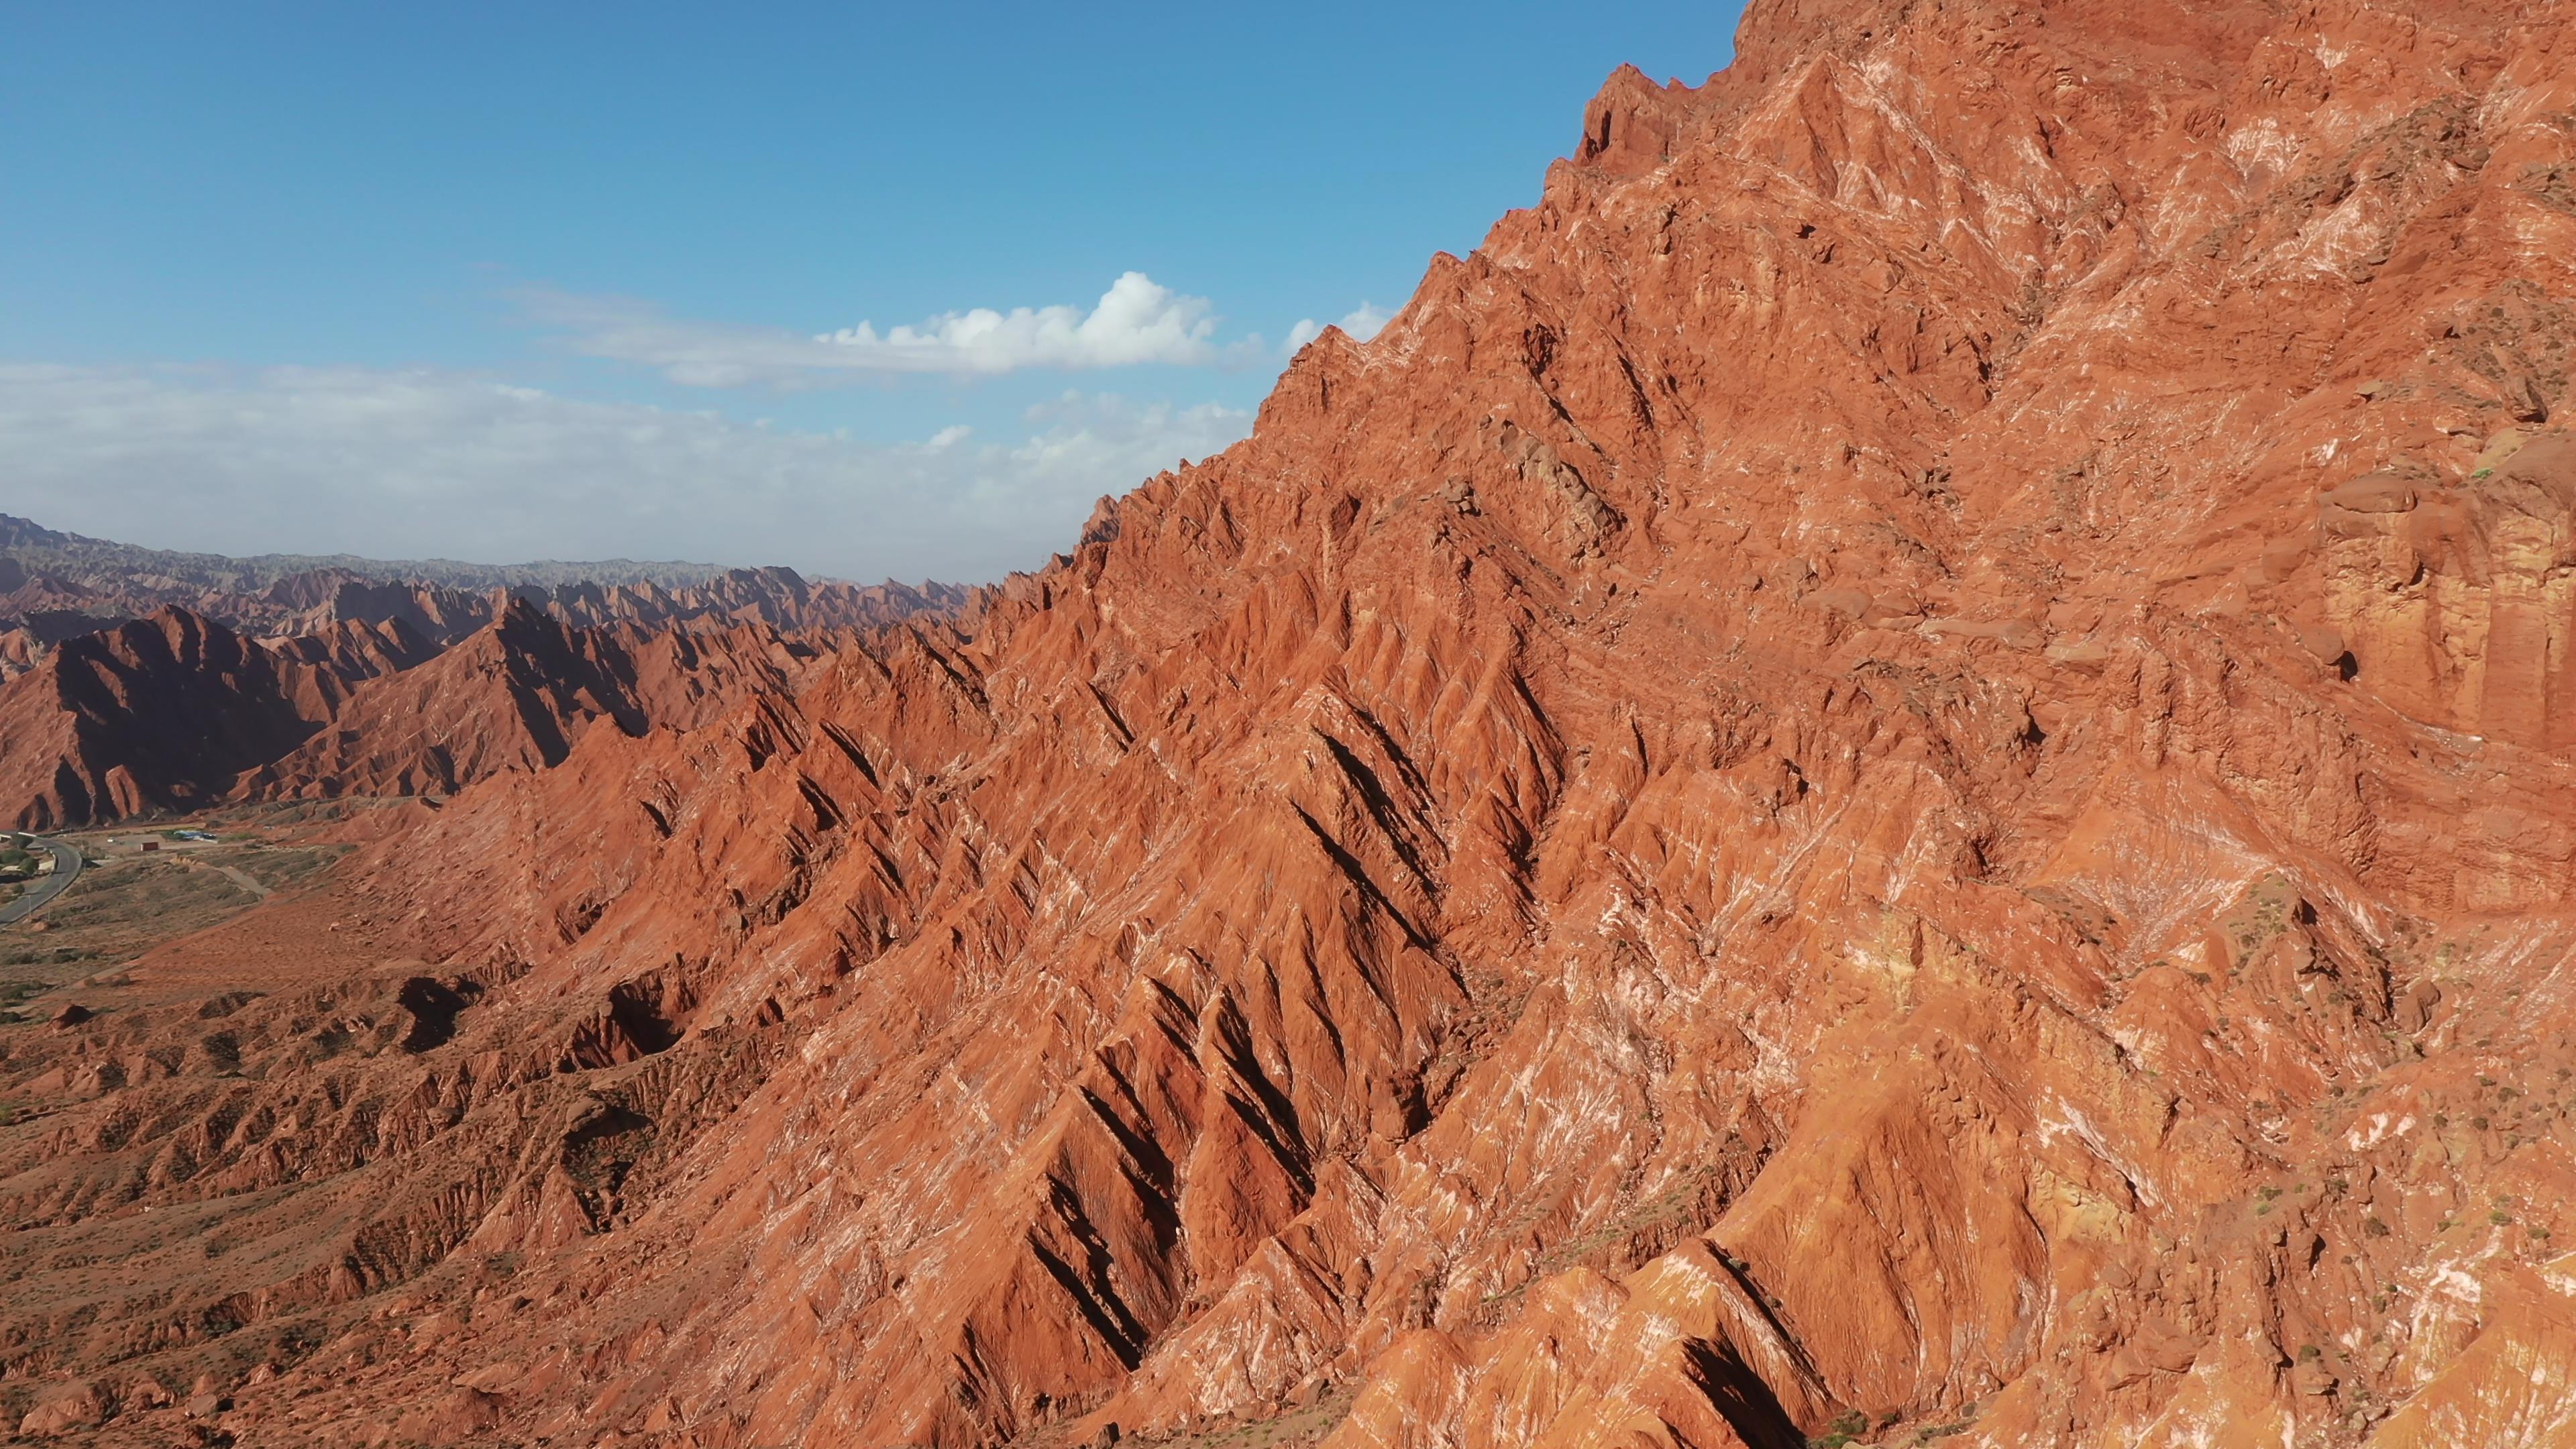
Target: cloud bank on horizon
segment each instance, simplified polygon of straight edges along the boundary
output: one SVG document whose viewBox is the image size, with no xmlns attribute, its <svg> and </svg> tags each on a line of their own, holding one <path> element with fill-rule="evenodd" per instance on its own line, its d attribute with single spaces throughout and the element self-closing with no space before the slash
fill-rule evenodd
<svg viewBox="0 0 2576 1449">
<path fill-rule="evenodd" d="M 807 572 L 860 579 L 984 581 L 1037 565 L 1072 541 L 1097 496 L 1124 491 L 1176 462 L 1214 454 L 1250 432 L 1250 413 L 1211 404 L 1183 408 L 1073 390 L 1025 411 L 1023 437 L 986 440 L 955 424 L 915 442 L 884 444 L 636 404 L 582 401 L 469 373 L 429 370 L 0 364 L 0 449 L 11 508 L 49 526 L 145 545 L 232 553 L 303 552 L 484 560 L 622 557 L 789 564 Z"/>
<path fill-rule="evenodd" d="M 1124 492 L 1178 460 L 1214 454 L 1250 432 L 1251 411 L 1209 402 L 1190 407 L 1073 390 L 1023 410 L 1009 436 L 981 436 L 961 423 L 929 430 L 916 441 L 878 442 L 642 403 L 586 401 L 459 369 L 0 364 L 0 506 L 53 526 L 153 546 L 235 553 L 300 552 L 493 560 L 532 557 L 686 558 L 728 564 L 784 563 L 828 576 L 985 581 L 1037 565 L 1072 541 L 1097 497 Z M 580 355 L 651 368 L 681 386 L 794 393 L 864 381 L 929 376 L 971 384 L 1016 372 L 1275 365 L 1322 331 L 1311 319 L 1293 327 L 1284 354 L 1256 334 L 1220 341 L 1214 305 L 1128 270 L 1090 307 L 973 308 L 879 329 L 870 321 L 818 334 L 674 318 L 650 302 L 552 292 L 520 293 L 521 306 Z M 1337 324 L 1364 341 L 1389 319 L 1366 303 Z"/>
<path fill-rule="evenodd" d="M 1179 293 L 1132 269 L 1119 276 L 1087 312 L 1073 305 L 1019 306 L 1006 312 L 986 307 L 943 313 L 916 324 L 896 324 L 881 330 L 871 321 L 816 334 L 676 318 L 650 302 L 547 291 L 524 292 L 520 299 L 533 320 L 559 330 L 566 345 L 579 354 L 654 368 L 681 385 L 722 389 L 761 385 L 794 389 L 860 381 L 874 375 L 994 376 L 1030 369 L 1087 370 L 1140 366 L 1251 366 L 1275 356 L 1258 333 L 1223 343 L 1217 337 L 1220 321 L 1210 299 Z M 1375 335 L 1391 315 L 1366 302 L 1336 324 L 1361 341 Z M 1321 324 L 1306 318 L 1292 327 L 1285 350 L 1290 355 L 1322 332 Z"/>
</svg>

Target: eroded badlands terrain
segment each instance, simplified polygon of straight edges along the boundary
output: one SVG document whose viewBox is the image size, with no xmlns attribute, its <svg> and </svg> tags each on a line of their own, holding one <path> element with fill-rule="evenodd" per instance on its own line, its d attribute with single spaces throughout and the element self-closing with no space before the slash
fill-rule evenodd
<svg viewBox="0 0 2576 1449">
<path fill-rule="evenodd" d="M 209 801 L 413 796 L 293 827 L 348 851 L 241 912 L 21 1004 L 0 1034 L 0 1392 L 23 1431 L 109 1444 L 856 1445 L 1321 1443 L 1335 1449 L 1807 1444 L 2507 1446 L 2576 1443 L 2576 981 L 2575 683 L 2576 11 L 2565 4 L 1761 0 L 1728 69 L 1697 89 L 1613 76 L 1535 205 L 1430 269 L 1404 312 L 1367 345 L 1328 331 L 1293 363 L 1245 444 L 1105 502 L 1065 557 L 956 606 L 648 673 L 697 691 L 629 715 L 555 648 L 544 717 L 616 719 L 442 778 L 397 733 L 455 690 L 312 733 L 266 774 L 198 770 Z"/>
</svg>

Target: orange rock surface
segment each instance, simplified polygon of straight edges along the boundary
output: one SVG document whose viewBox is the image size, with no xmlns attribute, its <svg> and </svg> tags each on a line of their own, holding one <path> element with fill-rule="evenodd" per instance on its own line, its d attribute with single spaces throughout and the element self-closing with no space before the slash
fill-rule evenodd
<svg viewBox="0 0 2576 1449">
<path fill-rule="evenodd" d="M 1328 330 L 1290 366 L 1245 444 L 1102 504 L 1073 552 L 945 617 L 894 622 L 742 683 L 689 730 L 598 730 L 405 817 L 330 884 L 145 958 L 83 1024 L 9 1027 L 0 1079 L 41 1111 L 0 1135 L 8 1291 L 0 1354 L 42 1429 L 140 1445 L 188 1428 L 265 1444 L 914 1445 L 1282 1442 L 1359 1447 L 2576 1443 L 2575 1082 L 2575 785 L 2559 696 L 2576 482 L 2566 345 L 2576 282 L 2576 8 L 2474 1 L 2025 6 L 1761 0 L 1730 69 L 1697 89 L 1613 76 L 1535 208 L 1510 214 L 1365 345 Z M 328 922 L 330 956 L 241 1001 L 244 969 Z"/>
</svg>

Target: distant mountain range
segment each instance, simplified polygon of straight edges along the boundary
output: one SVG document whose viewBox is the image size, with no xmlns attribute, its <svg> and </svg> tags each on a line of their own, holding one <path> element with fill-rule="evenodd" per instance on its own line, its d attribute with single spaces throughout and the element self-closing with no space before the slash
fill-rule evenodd
<svg viewBox="0 0 2576 1449">
<path fill-rule="evenodd" d="M 583 562 L 544 560 L 498 566 L 445 559 L 379 560 L 344 554 L 320 555 L 266 554 L 244 558 L 147 548 L 54 530 L 23 518 L 0 513 L 0 591 L 15 587 L 7 565 L 87 585 L 150 579 L 207 590 L 249 592 L 265 589 L 283 577 L 323 570 L 341 571 L 379 582 L 424 582 L 462 590 L 590 582 L 604 585 L 649 582 L 668 589 L 702 583 L 727 571 L 724 566 L 709 563 L 615 559 Z"/>
<path fill-rule="evenodd" d="M 813 582 L 784 567 L 721 570 L 697 564 L 549 563 L 509 567 L 274 556 L 248 560 L 134 548 L 0 516 L 0 823 L 43 829 L 195 808 L 230 797 L 447 794 L 499 770 L 554 765 L 592 724 L 605 719 L 627 732 L 695 723 L 752 692 L 791 692 L 818 660 L 906 619 L 953 616 L 973 598 L 962 586 Z"/>
<path fill-rule="evenodd" d="M 410 636 L 396 652 L 439 651 L 496 622 L 515 598 L 562 623 L 576 627 L 757 623 L 788 631 L 876 626 L 925 611 L 953 610 L 968 597 L 963 587 L 935 583 L 859 585 L 837 580 L 811 581 L 788 568 L 730 569 L 695 563 L 545 562 L 506 566 L 285 555 L 244 559 L 147 549 L 50 530 L 23 519 L 0 514 L 0 682 L 32 669 L 61 644 L 172 608 L 248 637 L 280 644 L 332 635 L 343 624 L 374 626 L 400 622 Z"/>
</svg>

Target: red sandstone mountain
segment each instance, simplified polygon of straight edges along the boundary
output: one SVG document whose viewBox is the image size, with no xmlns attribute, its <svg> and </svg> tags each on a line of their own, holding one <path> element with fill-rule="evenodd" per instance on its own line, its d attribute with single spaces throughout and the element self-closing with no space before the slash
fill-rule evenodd
<svg viewBox="0 0 2576 1449">
<path fill-rule="evenodd" d="M 694 726 L 750 694 L 788 692 L 839 633 L 784 634 L 767 625 L 578 628 L 564 624 L 525 599 L 507 597 L 495 622 L 441 652 L 396 618 L 372 625 L 349 620 L 268 647 L 174 606 L 136 623 L 66 642 L 29 673 L 0 686 L 0 795 L 13 828 L 46 829 L 197 808 L 223 799 L 443 795 L 502 770 L 543 768 L 560 762 L 583 732 L 604 719 L 629 734 Z"/>
<path fill-rule="evenodd" d="M 237 792 L 255 798 L 357 795 L 443 795 L 503 770 L 544 768 L 560 762 L 583 733 L 603 720 L 632 735 L 656 726 L 684 730 L 748 694 L 787 692 L 808 666 L 816 647 L 756 624 L 725 631 L 585 629 L 564 625 L 524 600 L 513 599 L 496 623 L 421 667 L 358 689 L 327 731 L 244 779 Z"/>
<path fill-rule="evenodd" d="M 194 809 L 218 799 L 239 771 L 292 749 L 328 719 L 348 692 L 344 680 L 323 666 L 284 659 L 212 621 L 173 607 L 107 631 L 75 637 L 54 649 L 41 665 L 0 686 L 0 794 L 12 829 L 44 829 L 147 812 Z"/>
<path fill-rule="evenodd" d="M 593 718 L 612 717 L 637 732 L 648 717 L 687 726 L 744 689 L 779 689 L 821 643 L 847 632 L 957 610 L 969 595 L 953 585 L 814 583 L 785 568 L 726 570 L 696 583 L 526 584 L 477 592 L 416 581 L 380 581 L 337 567 L 285 575 L 254 596 L 131 571 L 74 583 L 34 573 L 0 554 L 0 705 L 0 739 L 17 743 L 0 761 L 0 819 L 35 829 L 192 808 L 236 790 L 252 794 L 322 795 L 445 792 L 500 768 L 553 764 Z M 336 720 L 344 686 L 402 673 L 469 639 L 483 641 L 475 655 L 402 687 L 375 689 L 353 717 Z M 171 626 L 216 640 L 216 658 L 132 646 Z M 638 670 L 661 710 L 625 696 Z M 154 628 L 137 635 L 115 617 L 152 611 Z M 189 699 L 184 711 L 151 705 L 164 689 Z M 298 751 L 324 718 L 335 728 Z"/>
<path fill-rule="evenodd" d="M 668 588 L 649 581 L 613 584 L 577 583 L 474 592 L 415 583 L 379 583 L 348 574 L 306 574 L 279 580 L 260 600 L 278 612 L 269 629 L 285 635 L 313 632 L 341 622 L 403 622 L 424 637 L 446 645 L 494 622 L 513 600 L 523 601 L 566 624 L 590 627 L 625 625 L 646 628 L 705 622 L 760 622 L 785 630 L 871 628 L 918 614 L 952 609 L 965 602 L 965 589 L 932 583 L 919 590 L 893 583 L 865 587 L 838 582 L 811 583 L 789 568 L 727 570 L 699 584 Z"/>
<path fill-rule="evenodd" d="M 8 1037 L 8 1091 L 55 1114 L 3 1137 L 13 1271 L 0 1352 L 30 1382 L 29 1425 L 145 1444 L 192 1421 L 153 1398 L 209 1374 L 208 1419 L 251 1443 L 1078 1444 L 1124 1435 L 1361 1446 L 2568 1444 L 2576 1418 L 2574 1003 L 2576 778 L 2559 724 L 2576 488 L 2568 352 L 2576 337 L 2576 12 L 2502 3 L 1995 7 L 1769 0 L 1748 15 L 1735 66 L 1697 90 L 1614 76 L 1539 202 L 1430 275 L 1372 343 L 1328 332 L 1291 365 L 1246 443 L 1102 506 L 1074 555 L 945 619 L 880 630 L 686 733 L 590 729 L 551 770 L 499 773 L 373 850 L 338 886 L 149 957 L 97 1018 Z M 330 915 L 330 969 L 215 1012 L 183 994 L 261 937 Z"/>
<path fill-rule="evenodd" d="M 439 656 L 440 647 L 425 639 L 397 618 L 369 624 L 353 620 L 337 622 L 317 632 L 271 641 L 268 647 L 280 657 L 319 666 L 352 683 L 400 672 Z"/>
<path fill-rule="evenodd" d="M 79 580 L 34 571 L 0 553 L 0 681 L 34 665 L 57 643 L 168 607 L 178 606 L 270 643 L 328 633 L 345 624 L 399 624 L 434 648 L 444 648 L 494 623 L 512 598 L 524 599 L 564 623 L 589 627 L 761 622 L 788 631 L 878 627 L 918 614 L 952 611 L 965 603 L 967 590 L 951 585 L 815 583 L 786 568 L 715 570 L 692 582 L 665 585 L 648 577 L 611 581 L 528 582 L 478 590 L 415 579 L 388 579 L 337 566 L 285 574 L 253 593 L 207 586 L 199 575 L 172 578 L 140 568 L 91 565 Z M 119 546 L 82 539 L 96 550 L 117 551 Z M 167 556 L 133 551 L 146 562 Z"/>
</svg>

